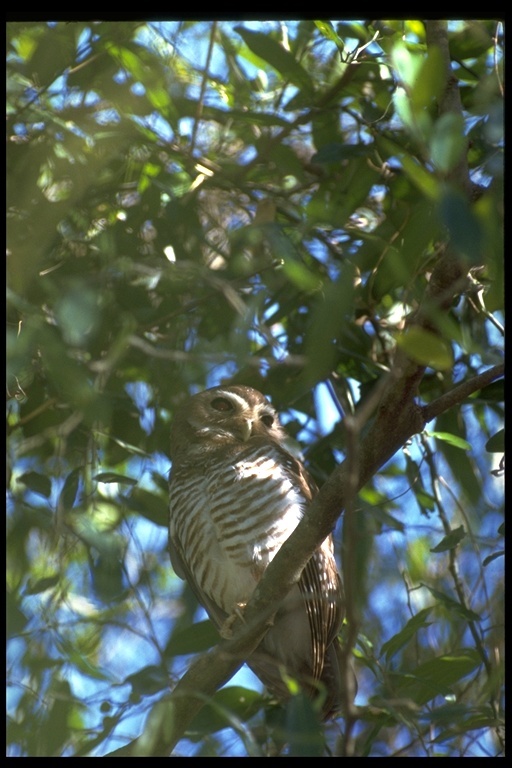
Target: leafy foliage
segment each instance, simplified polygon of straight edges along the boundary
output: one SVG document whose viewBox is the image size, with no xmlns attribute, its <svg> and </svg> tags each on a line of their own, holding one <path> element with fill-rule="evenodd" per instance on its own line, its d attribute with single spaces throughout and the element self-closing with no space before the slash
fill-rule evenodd
<svg viewBox="0 0 512 768">
<path fill-rule="evenodd" d="M 198 605 L 170 568 L 166 546 L 168 430 L 174 408 L 186 395 L 228 379 L 257 387 L 283 412 L 289 434 L 303 445 L 308 466 L 321 486 L 351 447 L 338 416 L 359 413 L 400 350 L 424 370 L 417 397 L 426 406 L 501 361 L 503 352 L 502 173 L 502 27 L 494 20 L 447 23 L 452 70 L 459 81 L 460 113 L 443 108 L 447 81 L 442 48 L 431 44 L 420 21 L 306 21 L 277 23 L 177 22 L 12 22 L 7 25 L 8 234 L 8 536 L 7 569 L 9 755 L 47 756 L 104 755 L 144 732 L 144 719 L 182 676 L 191 656 L 218 642 L 210 622 L 193 623 Z M 358 492 L 349 543 L 353 572 L 345 575 L 350 612 L 347 642 L 354 658 L 359 693 L 342 717 L 321 729 L 310 703 L 297 691 L 285 712 L 245 675 L 209 697 L 177 748 L 178 755 L 323 755 L 492 756 L 501 752 L 503 633 L 502 513 L 503 387 L 496 380 L 439 413 L 431 431 L 416 435 Z M 463 281 L 446 310 L 432 311 L 428 328 L 408 325 L 424 298 L 448 240 L 465 268 Z M 470 167 L 471 191 L 456 181 L 463 165 Z M 154 754 L 153 732 L 146 730 L 145 754 Z"/>
</svg>

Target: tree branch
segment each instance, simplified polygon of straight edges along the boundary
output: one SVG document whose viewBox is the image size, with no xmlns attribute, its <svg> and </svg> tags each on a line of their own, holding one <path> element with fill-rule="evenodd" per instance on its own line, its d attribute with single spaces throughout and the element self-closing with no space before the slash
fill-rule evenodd
<svg viewBox="0 0 512 768">
<path fill-rule="evenodd" d="M 447 410 L 460 403 L 472 394 L 478 391 L 500 377 L 504 375 L 504 364 L 499 364 L 476 376 L 468 380 L 463 382 L 449 392 L 443 395 L 428 405 L 421 408 L 425 424 Z"/>
</svg>

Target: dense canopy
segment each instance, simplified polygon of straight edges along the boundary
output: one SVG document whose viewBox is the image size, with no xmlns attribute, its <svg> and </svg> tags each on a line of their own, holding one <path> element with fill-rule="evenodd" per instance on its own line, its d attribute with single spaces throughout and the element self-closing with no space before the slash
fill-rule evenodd
<svg viewBox="0 0 512 768">
<path fill-rule="evenodd" d="M 503 26 L 500 20 L 468 21 L 276 21 L 12 22 L 7 24 L 7 488 L 8 756 L 184 755 L 495 756 L 502 754 L 503 686 L 503 70 Z M 269 396 L 322 493 L 273 563 L 245 617 L 224 645 L 183 582 L 172 571 L 167 550 L 168 444 L 173 411 L 188 395 L 227 380 L 255 387 Z M 346 593 L 346 621 L 341 634 L 347 666 L 341 715 L 323 727 L 312 704 L 290 679 L 291 702 L 282 708 L 240 664 L 313 550 L 332 528 Z"/>
</svg>

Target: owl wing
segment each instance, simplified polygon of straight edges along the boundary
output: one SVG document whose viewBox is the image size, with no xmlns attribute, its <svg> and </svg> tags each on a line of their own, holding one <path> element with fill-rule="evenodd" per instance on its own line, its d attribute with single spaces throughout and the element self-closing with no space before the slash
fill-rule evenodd
<svg viewBox="0 0 512 768">
<path fill-rule="evenodd" d="M 338 632 L 343 616 L 343 598 L 342 587 L 334 556 L 332 536 L 329 536 L 315 552 L 302 571 L 298 584 L 305 606 L 311 631 L 312 645 L 313 675 L 316 679 L 320 679 L 326 656 L 326 650 Z M 290 454 L 286 454 L 286 458 L 283 462 L 294 484 L 298 485 L 306 501 L 310 502 L 318 491 L 317 486 L 302 464 Z"/>
<path fill-rule="evenodd" d="M 311 630 L 312 646 L 312 671 L 315 679 L 320 679 L 325 659 L 326 650 L 337 633 L 342 618 L 341 603 L 341 585 L 332 553 L 332 544 L 329 538 L 313 555 L 303 570 L 299 582 L 299 588 L 303 598 Z M 325 573 L 328 573 L 329 584 L 326 579 Z"/>
<path fill-rule="evenodd" d="M 186 560 L 182 555 L 178 546 L 169 538 L 169 550 L 172 567 L 177 575 L 188 583 L 199 604 L 204 607 L 213 623 L 219 628 L 223 625 L 228 617 L 228 614 L 224 611 L 213 601 L 208 597 L 198 585 Z"/>
</svg>

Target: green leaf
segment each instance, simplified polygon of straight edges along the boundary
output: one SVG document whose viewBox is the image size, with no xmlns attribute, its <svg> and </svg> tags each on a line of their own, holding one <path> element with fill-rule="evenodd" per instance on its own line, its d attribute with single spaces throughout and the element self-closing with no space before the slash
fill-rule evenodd
<svg viewBox="0 0 512 768">
<path fill-rule="evenodd" d="M 158 85 L 153 85 L 155 86 L 148 87 L 146 91 L 147 97 L 154 108 L 166 116 L 178 118 L 178 115 L 174 114 L 174 110 L 172 108 L 172 103 L 170 99 L 168 91 L 164 86 Z"/>
<path fill-rule="evenodd" d="M 437 744 L 447 742 L 455 738 L 460 739 L 461 735 L 475 730 L 490 729 L 497 731 L 503 727 L 503 723 L 500 718 L 494 717 L 490 714 L 489 710 L 484 710 L 474 713 L 465 707 L 466 713 L 466 718 L 461 707 L 454 706 L 452 712 L 448 711 L 446 714 L 446 719 L 451 718 L 453 725 L 443 730 L 433 739 L 433 743 Z M 471 717 L 467 716 L 471 712 Z"/>
<path fill-rule="evenodd" d="M 504 550 L 500 550 L 488 556 L 483 560 L 482 565 L 485 567 L 493 561 L 501 557 L 504 557 L 505 553 L 505 551 Z"/>
<path fill-rule="evenodd" d="M 7 639 L 22 632 L 25 628 L 29 620 L 23 611 L 19 608 L 19 597 L 8 590 L 6 590 L 6 625 Z"/>
<path fill-rule="evenodd" d="M 241 686 L 226 686 L 215 693 L 214 697 L 209 697 L 206 701 L 206 705 L 193 719 L 189 727 L 187 735 L 192 741 L 198 741 L 211 734 L 230 726 L 240 733 L 239 725 L 249 719 L 261 708 L 262 700 L 262 694 Z M 245 746 L 253 747 L 252 743 Z"/>
<path fill-rule="evenodd" d="M 466 197 L 457 192 L 449 191 L 442 196 L 439 206 L 440 219 L 448 231 L 454 246 L 473 264 L 480 264 L 483 257 L 482 245 L 483 241 L 483 234 L 481 224 L 474 214 Z"/>
<path fill-rule="evenodd" d="M 423 61 L 423 56 L 410 52 L 404 42 L 398 42 L 393 46 L 392 57 L 392 62 L 402 83 L 411 91 L 416 86 Z"/>
<path fill-rule="evenodd" d="M 132 686 L 132 699 L 138 700 L 140 697 L 151 695 L 169 687 L 169 676 L 164 666 L 149 665 L 131 675 L 128 675 L 123 682 Z"/>
<path fill-rule="evenodd" d="M 268 63 L 281 74 L 284 78 L 289 80 L 300 89 L 313 94 L 314 90 L 313 83 L 309 74 L 297 61 L 292 54 L 268 35 L 262 33 L 249 30 L 241 26 L 236 26 L 235 30 L 242 38 L 252 52 Z"/>
<path fill-rule="evenodd" d="M 440 603 L 448 610 L 469 621 L 476 621 L 480 620 L 480 616 L 473 611 L 467 608 L 457 601 L 441 592 L 424 584 L 431 593 L 436 599 Z"/>
<path fill-rule="evenodd" d="M 25 594 L 30 595 L 38 594 L 51 588 L 55 586 L 59 582 L 60 578 L 60 574 L 53 574 L 53 575 L 38 579 L 35 581 L 29 580 L 26 587 Z"/>
<path fill-rule="evenodd" d="M 503 453 L 505 450 L 505 429 L 501 429 L 490 437 L 485 444 L 485 448 L 487 452 L 494 453 Z"/>
<path fill-rule="evenodd" d="M 279 126 L 283 127 L 288 125 L 288 121 L 276 113 L 258 112 L 251 110 L 232 109 L 224 113 L 224 117 L 223 122 L 231 121 L 234 117 L 238 121 L 249 125 L 266 126 Z"/>
<path fill-rule="evenodd" d="M 38 45 L 38 41 L 36 37 L 33 33 L 33 31 L 29 31 L 27 34 L 23 33 L 19 34 L 13 39 L 12 44 L 18 56 L 23 60 L 28 62 L 34 53 Z"/>
<path fill-rule="evenodd" d="M 418 189 L 429 199 L 436 200 L 440 198 L 440 187 L 439 182 L 433 174 L 428 171 L 414 159 L 408 155 L 402 155 L 400 159 L 405 172 Z"/>
<path fill-rule="evenodd" d="M 466 23 L 463 29 L 449 37 L 449 46 L 450 54 L 455 60 L 459 60 L 478 58 L 488 51 L 493 50 L 493 37 L 486 29 L 483 23 L 479 21 L 471 20 Z"/>
<path fill-rule="evenodd" d="M 290 748 L 289 757 L 308 757 L 316 756 L 320 757 L 324 755 L 324 739 L 323 730 L 317 713 L 310 698 L 304 692 L 291 696 L 286 707 L 286 722 Z"/>
<path fill-rule="evenodd" d="M 108 50 L 109 54 L 117 60 L 122 67 L 132 74 L 133 78 L 137 81 L 144 83 L 148 73 L 147 66 L 135 52 L 123 46 L 109 45 Z"/>
<path fill-rule="evenodd" d="M 432 610 L 432 606 L 420 611 L 408 621 L 406 625 L 397 633 L 382 645 L 381 653 L 385 654 L 387 661 L 391 658 L 415 636 L 420 629 L 430 626 L 431 622 L 425 621 Z"/>
<path fill-rule="evenodd" d="M 343 267 L 343 278 L 326 284 L 322 293 L 317 296 L 311 312 L 311 322 L 307 331 L 305 346 L 307 356 L 306 377 L 311 377 L 311 381 L 321 380 L 333 367 L 336 351 L 336 340 L 340 337 L 345 321 L 345 317 L 349 313 L 353 299 L 353 284 L 350 278 L 352 269 Z"/>
<path fill-rule="evenodd" d="M 143 516 L 152 522 L 163 527 L 168 527 L 168 499 L 154 493 L 136 486 L 132 491 L 126 501 L 127 506 L 132 510 Z"/>
<path fill-rule="evenodd" d="M 332 41 L 337 47 L 340 52 L 343 51 L 345 46 L 343 40 L 339 37 L 330 21 L 326 21 L 314 20 L 314 23 L 323 36 Z"/>
<path fill-rule="evenodd" d="M 136 485 L 138 481 L 136 479 L 123 475 L 113 472 L 101 472 L 94 476 L 93 479 L 98 482 L 103 483 L 115 483 L 129 485 Z"/>
<path fill-rule="evenodd" d="M 207 620 L 193 624 L 185 629 L 173 634 L 166 648 L 166 655 L 174 656 L 187 655 L 202 652 L 218 644 L 220 639 L 218 631 L 210 620 Z"/>
<path fill-rule="evenodd" d="M 447 461 L 456 480 L 460 485 L 463 496 L 460 502 L 475 505 L 480 503 L 482 492 L 481 481 L 475 470 L 475 464 L 467 451 L 453 446 L 448 442 L 442 441 L 438 442 L 439 449 Z M 459 417 L 458 409 L 451 409 L 441 414 L 436 421 L 436 427 L 442 432 L 459 435 L 464 439 L 466 435 L 465 423 Z"/>
<path fill-rule="evenodd" d="M 300 256 L 293 243 L 281 226 L 273 222 L 255 225 L 254 232 L 262 235 L 264 239 L 270 247 L 275 258 L 283 260 L 282 269 L 289 281 L 302 291 L 313 291 L 318 290 L 321 286 L 321 280 L 306 267 L 300 260 Z"/>
<path fill-rule="evenodd" d="M 81 468 L 76 468 L 69 473 L 66 478 L 61 492 L 59 497 L 58 508 L 64 510 L 64 511 L 72 509 L 75 503 L 78 491 L 81 474 Z"/>
<path fill-rule="evenodd" d="M 462 115 L 456 114 L 452 112 L 448 112 L 440 117 L 434 124 L 430 140 L 430 150 L 431 158 L 437 170 L 444 174 L 448 174 L 457 164 L 460 160 L 463 154 L 467 149 L 467 139 L 464 133 L 464 123 Z"/>
<path fill-rule="evenodd" d="M 315 153 L 311 159 L 312 163 L 339 164 L 344 160 L 351 159 L 357 157 L 366 157 L 368 154 L 368 147 L 360 144 L 343 144 L 339 142 L 331 142 L 324 145 Z"/>
<path fill-rule="evenodd" d="M 49 498 L 51 494 L 51 480 L 45 475 L 43 475 L 34 471 L 31 471 L 17 477 L 17 482 L 23 483 L 27 488 L 33 492 L 43 496 Z"/>
<path fill-rule="evenodd" d="M 477 400 L 489 403 L 503 403 L 505 398 L 504 385 L 504 378 L 493 382 L 482 389 L 477 393 L 471 399 Z"/>
<path fill-rule="evenodd" d="M 397 340 L 397 344 L 411 359 L 420 364 L 428 366 L 437 370 L 447 370 L 451 368 L 453 364 L 453 355 L 451 347 L 446 341 L 433 333 L 425 329 L 413 326 L 404 333 L 398 336 Z"/>
<path fill-rule="evenodd" d="M 435 508 L 435 497 L 423 490 L 415 491 L 415 497 L 417 502 L 424 513 L 432 512 Z"/>
<path fill-rule="evenodd" d="M 99 666 L 90 662 L 84 655 L 82 651 L 75 648 L 70 644 L 65 644 L 68 646 L 64 655 L 68 662 L 73 665 L 83 674 L 93 679 L 113 683 L 112 679 L 107 670 L 103 669 Z"/>
<path fill-rule="evenodd" d="M 472 673 L 482 662 L 478 653 L 472 649 L 462 649 L 429 660 L 416 668 L 406 675 L 394 676 L 393 694 L 398 698 L 411 698 L 417 705 L 422 705 L 439 695 L 445 696 L 451 693 L 451 686 L 464 677 Z"/>
<path fill-rule="evenodd" d="M 300 291 L 309 292 L 317 291 L 321 286 L 321 281 L 316 275 L 312 274 L 308 268 L 296 260 L 286 259 L 285 257 L 282 267 L 283 272 L 291 283 L 297 287 Z"/>
<path fill-rule="evenodd" d="M 426 109 L 432 108 L 440 96 L 444 83 L 444 77 L 443 62 L 440 50 L 436 47 L 429 48 L 427 56 L 423 58 L 418 74 L 413 87 L 410 92 L 411 101 L 415 113 L 417 114 Z"/>
<path fill-rule="evenodd" d="M 430 437 L 433 437 L 438 440 L 442 441 L 462 450 L 467 451 L 471 450 L 471 444 L 464 439 L 458 436 L 451 433 L 439 431 L 429 431 L 425 434 Z"/>
<path fill-rule="evenodd" d="M 434 547 L 429 551 L 436 553 L 448 551 L 454 549 L 467 535 L 463 526 L 459 527 L 454 529 L 448 534 Z"/>
<path fill-rule="evenodd" d="M 338 31 L 346 37 L 354 38 L 363 44 L 369 41 L 370 37 L 369 31 L 365 24 L 354 21 L 340 21 L 338 25 Z"/>
</svg>

